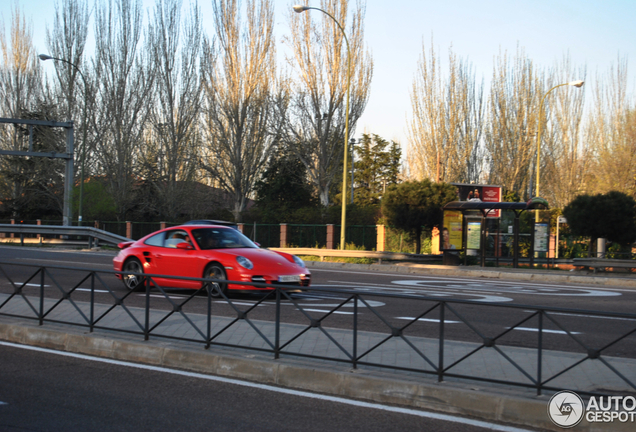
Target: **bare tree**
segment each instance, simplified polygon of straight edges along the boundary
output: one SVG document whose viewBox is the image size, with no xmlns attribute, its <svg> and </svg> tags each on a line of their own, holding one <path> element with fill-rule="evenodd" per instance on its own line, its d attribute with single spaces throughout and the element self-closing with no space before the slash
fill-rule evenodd
<svg viewBox="0 0 636 432">
<path fill-rule="evenodd" d="M 418 178 L 427 178 L 447 182 L 475 182 L 479 180 L 483 166 L 482 162 L 483 150 L 480 144 L 482 133 L 483 111 L 483 85 L 477 85 L 470 64 L 459 60 L 453 52 L 449 49 L 449 72 L 447 78 L 443 78 L 434 48 L 431 46 L 428 56 L 424 47 L 411 93 L 411 101 L 413 109 L 413 118 L 409 126 L 410 140 L 412 152 L 409 160 L 411 172 Z"/>
<path fill-rule="evenodd" d="M 288 41 L 293 51 L 293 58 L 289 59 L 293 71 L 297 72 L 298 78 L 289 111 L 288 134 L 291 146 L 305 165 L 310 179 L 317 189 L 321 204 L 326 206 L 330 203 L 329 192 L 333 182 L 342 172 L 343 149 L 345 129 L 348 55 L 346 42 L 341 31 L 333 20 L 320 12 L 290 15 L 291 37 Z M 373 70 L 372 56 L 364 48 L 364 27 L 365 5 L 362 1 L 357 3 L 351 22 L 347 27 L 349 0 L 321 0 L 321 8 L 329 13 L 345 28 L 350 27 L 347 33 L 351 54 L 351 94 L 349 112 L 349 126 L 350 136 L 367 103 Z M 312 18 L 317 18 L 320 25 L 316 24 Z"/>
<path fill-rule="evenodd" d="M 56 62 L 56 73 L 59 85 L 57 93 L 58 99 L 64 102 L 68 119 L 78 119 L 83 116 L 77 115 L 84 109 L 84 98 L 84 82 L 80 70 L 87 69 L 83 66 L 84 60 L 84 53 L 88 32 L 89 15 L 87 3 L 82 0 L 63 0 L 61 8 L 56 2 L 53 30 L 46 33 L 47 46 L 52 57 L 62 59 L 67 62 Z M 85 125 L 81 125 L 83 130 Z"/>
<path fill-rule="evenodd" d="M 133 191 L 140 147 L 143 142 L 143 133 L 150 106 L 148 102 L 153 84 L 153 79 L 150 55 L 151 49 L 138 52 L 142 31 L 141 2 L 137 0 L 110 0 L 96 8 L 96 23 L 95 27 L 96 55 L 94 62 L 94 72 L 97 85 L 97 101 L 99 108 L 92 111 L 94 117 L 90 123 L 95 125 L 98 136 L 95 155 L 102 171 L 107 180 L 108 188 L 114 200 L 119 218 L 125 217 L 126 213 L 134 204 Z"/>
<path fill-rule="evenodd" d="M 40 69 L 32 40 L 32 28 L 18 8 L 16 4 L 13 10 L 10 32 L 8 39 L 5 33 L 4 25 L 0 23 L 0 49 L 2 53 L 2 62 L 0 72 L 0 112 L 3 117 L 20 118 L 23 112 L 34 109 L 41 95 L 42 82 Z"/>
<path fill-rule="evenodd" d="M 489 103 L 490 110 L 488 124 L 485 134 L 485 145 L 488 152 L 489 172 L 488 183 L 502 185 L 505 190 L 521 192 L 526 198 L 529 194 L 529 188 L 533 173 L 536 150 L 535 135 L 537 131 L 539 106 L 545 82 L 543 74 L 537 71 L 531 60 L 527 58 L 522 50 L 518 50 L 511 66 L 507 54 L 500 54 L 496 60 L 492 82 Z"/>
<path fill-rule="evenodd" d="M 616 65 L 612 65 L 607 81 L 597 76 L 595 91 L 594 109 L 587 123 L 586 140 L 593 149 L 595 158 L 595 163 L 591 170 L 593 174 L 593 181 L 590 192 L 599 193 L 605 193 L 613 190 L 636 196 L 636 142 L 634 138 L 634 125 L 636 108 L 633 97 L 627 93 L 628 72 L 626 59 L 619 59 Z"/>
<path fill-rule="evenodd" d="M 38 104 L 41 98 L 42 80 L 40 69 L 32 40 L 32 29 L 16 4 L 12 12 L 11 27 L 7 38 L 4 27 L 0 26 L 0 48 L 2 56 L 0 66 L 0 116 L 10 118 L 26 118 L 31 113 L 38 110 Z M 14 202 L 24 195 L 28 187 L 29 167 L 24 164 L 23 158 L 3 157 L 0 160 L 0 199 L 3 203 Z M 18 128 L 5 125 L 0 128 L 0 147 L 5 150 L 23 151 L 28 149 L 28 142 L 25 138 L 24 132 Z M 15 216 L 16 207 L 13 211 Z"/>
<path fill-rule="evenodd" d="M 84 63 L 86 42 L 88 33 L 89 15 L 87 2 L 80 0 L 63 0 L 61 8 L 56 2 L 53 30 L 47 32 L 46 40 L 49 53 L 55 58 L 63 61 L 54 60 L 57 79 L 53 99 L 65 108 L 66 118 L 74 121 L 76 144 L 79 140 L 79 145 L 74 146 L 75 167 L 80 167 L 74 171 L 80 175 L 80 181 L 84 182 L 86 156 L 88 152 L 88 112 L 92 107 L 90 102 L 93 98 L 89 83 L 88 70 Z M 80 209 L 79 216 L 82 217 L 82 201 L 80 201 Z M 83 192 L 83 182 L 80 187 Z"/>
<path fill-rule="evenodd" d="M 142 151 L 145 177 L 155 189 L 158 202 L 152 203 L 158 212 L 170 220 L 176 220 L 189 197 L 187 191 L 192 189 L 190 182 L 194 180 L 197 166 L 198 152 L 201 142 L 199 135 L 199 123 L 202 89 L 200 62 L 202 51 L 202 33 L 199 8 L 196 3 L 191 7 L 189 16 L 182 19 L 182 0 L 157 0 L 153 16 L 154 20 L 149 30 L 149 35 L 156 74 L 153 103 L 145 143 Z"/>
<path fill-rule="evenodd" d="M 541 195 L 547 199 L 553 207 L 563 208 L 578 195 L 584 192 L 589 182 L 590 166 L 592 159 L 590 146 L 585 145 L 582 127 L 584 100 L 584 91 L 568 86 L 564 86 L 551 93 L 545 100 L 542 121 L 543 127 L 541 149 Z M 575 69 L 571 64 L 569 58 L 565 57 L 550 75 L 550 81 L 548 88 L 577 79 L 585 80 L 585 68 Z"/>
<path fill-rule="evenodd" d="M 205 107 L 205 132 L 207 136 L 207 153 L 203 160 L 203 167 L 215 181 L 232 196 L 232 212 L 236 220 L 239 219 L 266 159 L 266 153 L 275 137 L 270 133 L 273 122 L 276 66 L 273 27 L 273 8 L 271 0 L 247 0 L 245 22 L 241 16 L 241 4 L 239 0 L 214 0 L 213 6 L 218 56 L 210 43 L 206 42 L 204 89 Z"/>
</svg>

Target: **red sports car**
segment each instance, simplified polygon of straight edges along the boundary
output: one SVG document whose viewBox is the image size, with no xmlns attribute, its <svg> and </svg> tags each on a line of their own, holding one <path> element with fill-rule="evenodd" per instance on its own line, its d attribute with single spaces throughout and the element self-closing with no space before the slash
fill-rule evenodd
<svg viewBox="0 0 636 432">
<path fill-rule="evenodd" d="M 180 288 L 199 289 L 203 284 L 199 281 L 193 281 L 170 278 L 177 277 L 208 278 L 222 280 L 281 284 L 297 289 L 310 286 L 311 274 L 301 259 L 291 254 L 262 249 L 237 230 L 229 227 L 204 225 L 183 225 L 158 231 L 133 242 L 125 242 L 118 245 L 121 250 L 113 260 L 114 270 L 124 272 L 118 276 L 130 290 L 142 288 L 142 278 L 125 272 L 163 275 L 167 278 L 153 277 L 154 281 L 161 286 Z M 217 285 L 226 295 L 228 290 L 263 290 L 272 289 L 246 285 L 225 283 Z M 217 290 L 213 290 L 213 295 L 220 295 Z"/>
</svg>

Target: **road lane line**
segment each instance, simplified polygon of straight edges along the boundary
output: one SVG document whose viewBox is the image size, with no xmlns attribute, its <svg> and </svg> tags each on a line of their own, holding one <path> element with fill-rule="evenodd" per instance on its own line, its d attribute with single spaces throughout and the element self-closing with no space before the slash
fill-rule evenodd
<svg viewBox="0 0 636 432">
<path fill-rule="evenodd" d="M 60 260 L 47 259 L 25 258 L 15 258 L 16 260 L 29 261 L 46 262 L 59 263 L 63 263 L 69 266 L 79 265 L 86 266 L 90 266 L 107 267 L 111 269 L 113 268 L 113 264 L 89 263 L 84 263 L 76 261 Z"/>
<path fill-rule="evenodd" d="M 582 314 L 570 313 L 566 313 L 552 312 L 548 310 L 544 313 L 551 315 L 555 315 L 573 317 L 595 318 L 599 319 L 618 320 L 622 320 L 634 322 L 636 319 L 628 318 L 615 317 L 599 316 Z M 525 310 L 525 312 L 533 313 L 538 311 Z"/>
<path fill-rule="evenodd" d="M 560 334 L 567 335 L 568 333 L 564 331 L 560 330 L 556 330 L 544 329 L 542 331 L 543 333 Z M 514 330 L 525 331 L 537 332 L 540 330 L 536 328 L 516 327 L 512 329 Z M 580 332 L 575 332 L 573 331 L 568 334 L 584 334 Z"/>
<path fill-rule="evenodd" d="M 33 287 L 40 287 L 40 284 L 36 284 L 32 283 L 23 284 L 20 282 L 13 282 L 17 285 L 21 285 Z M 75 291 L 82 291 L 89 292 L 92 290 L 89 288 L 76 288 Z M 99 293 L 110 293 L 108 292 L 110 291 L 106 290 L 95 289 L 94 292 Z M 45 284 L 44 286 L 45 288 L 49 288 L 52 286 L 50 285 Z"/>
<path fill-rule="evenodd" d="M 440 319 L 423 318 L 419 318 L 417 321 L 440 323 Z M 414 319 L 415 321 L 415 317 L 396 317 L 396 319 L 413 321 Z M 452 324 L 459 323 L 462 321 L 444 320 L 445 325 L 446 324 Z"/>
<path fill-rule="evenodd" d="M 76 288 L 75 291 L 80 291 L 91 292 L 91 289 L 89 288 Z M 108 293 L 111 292 L 107 290 L 95 289 L 94 292 L 99 293 Z"/>
<path fill-rule="evenodd" d="M 543 329 L 543 333 L 560 334 L 565 334 L 563 335 L 569 334 L 565 331 L 557 330 Z M 538 332 L 538 328 L 516 327 L 512 329 L 514 330 L 527 331 Z M 417 320 L 420 321 L 431 322 L 439 324 L 441 320 L 437 319 L 425 318 L 421 318 Z M 416 317 L 395 317 L 395 319 L 414 321 Z M 444 320 L 444 324 L 450 324 L 461 323 L 461 321 Z M 580 332 L 570 332 L 570 334 L 583 334 Z"/>
</svg>

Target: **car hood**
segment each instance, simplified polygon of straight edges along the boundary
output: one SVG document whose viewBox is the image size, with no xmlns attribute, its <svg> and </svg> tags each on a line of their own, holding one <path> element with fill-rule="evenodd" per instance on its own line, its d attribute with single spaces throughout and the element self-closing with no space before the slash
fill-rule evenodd
<svg viewBox="0 0 636 432">
<path fill-rule="evenodd" d="M 297 265 L 295 262 L 289 260 L 283 255 L 274 251 L 265 249 L 249 248 L 238 248 L 236 249 L 231 249 L 215 250 L 215 255 L 223 255 L 226 259 L 230 259 L 235 263 L 235 257 L 242 256 L 250 260 L 254 264 L 253 272 L 288 273 L 288 272 L 299 273 L 310 273 L 305 267 Z"/>
</svg>

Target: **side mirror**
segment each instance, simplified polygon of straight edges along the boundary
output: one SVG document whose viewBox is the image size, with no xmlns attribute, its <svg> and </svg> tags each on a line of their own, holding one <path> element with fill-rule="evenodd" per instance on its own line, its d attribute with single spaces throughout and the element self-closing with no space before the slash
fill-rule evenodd
<svg viewBox="0 0 636 432">
<path fill-rule="evenodd" d="M 194 249 L 192 245 L 190 243 L 186 242 L 183 242 L 176 245 L 177 249 L 188 250 L 192 250 Z"/>
<path fill-rule="evenodd" d="M 261 246 L 261 244 L 257 242 L 253 242 L 256 246 L 260 248 Z"/>
</svg>

